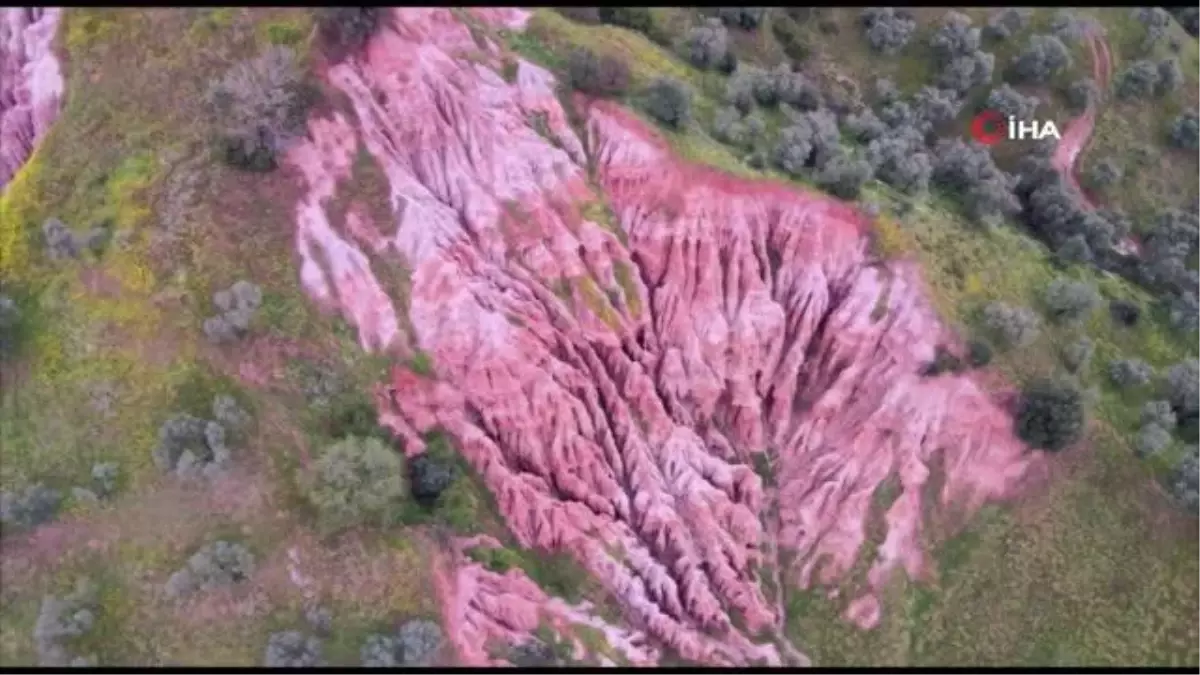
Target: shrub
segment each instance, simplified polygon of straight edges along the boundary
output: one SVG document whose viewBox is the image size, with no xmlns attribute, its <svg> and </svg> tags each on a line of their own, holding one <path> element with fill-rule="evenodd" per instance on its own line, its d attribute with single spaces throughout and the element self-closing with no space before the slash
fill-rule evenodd
<svg viewBox="0 0 1200 675">
<path fill-rule="evenodd" d="M 719 111 L 714 119 L 712 136 L 717 140 L 737 148 L 746 149 L 752 149 L 755 143 L 760 137 L 764 129 L 761 118 L 752 115 L 744 118 L 742 114 L 735 107 L 727 107 Z"/>
<path fill-rule="evenodd" d="M 865 160 L 844 154 L 839 154 L 827 162 L 816 177 L 816 183 L 831 194 L 843 199 L 856 199 L 859 195 L 864 184 L 871 179 L 873 172 L 871 165 Z"/>
<path fill-rule="evenodd" d="M 1008 117 L 1015 117 L 1019 119 L 1027 119 L 1033 116 L 1041 102 L 1036 96 L 1024 96 L 1007 84 L 1001 84 L 1000 86 L 992 89 L 986 100 L 986 107 L 999 112 Z"/>
<path fill-rule="evenodd" d="M 972 339 L 967 342 L 968 354 L 968 361 L 972 367 L 983 367 L 989 364 L 993 357 L 993 351 L 990 345 L 985 341 L 978 339 Z"/>
<path fill-rule="evenodd" d="M 977 223 L 988 224 L 1019 212 L 1020 204 L 1012 190 L 1012 178 L 997 167 L 989 151 L 984 147 L 974 143 L 968 144 L 959 139 L 942 140 L 937 145 L 931 175 L 931 181 L 959 198 L 971 219 Z"/>
<path fill-rule="evenodd" d="M 898 52 L 909 42 L 916 31 L 916 21 L 910 16 L 889 7 L 864 9 L 860 17 L 861 22 L 865 30 L 865 36 L 872 49 L 881 53 L 890 55 Z"/>
<path fill-rule="evenodd" d="M 753 30 L 758 28 L 766 14 L 768 8 L 762 7 L 719 7 L 716 14 L 724 24 L 741 28 L 747 30 Z"/>
<path fill-rule="evenodd" d="M 1085 77 L 1072 83 L 1068 88 L 1066 92 L 1068 103 L 1071 108 L 1076 111 L 1083 111 L 1095 103 L 1099 97 L 1100 93 L 1099 87 L 1095 80 L 1089 77 Z"/>
<path fill-rule="evenodd" d="M 1054 319 L 1064 321 L 1076 321 L 1087 317 L 1100 302 L 1100 297 L 1094 286 L 1085 282 L 1073 281 L 1066 279 L 1056 279 L 1047 288 L 1044 298 L 1047 308 Z"/>
<path fill-rule="evenodd" d="M 1200 299 L 1195 292 L 1185 292 L 1168 299 L 1168 322 L 1175 330 L 1189 334 L 1196 331 L 1200 325 Z"/>
<path fill-rule="evenodd" d="M 951 372 L 957 373 L 963 370 L 963 364 L 960 358 L 941 345 L 938 345 L 935 349 L 934 359 L 923 366 L 921 374 L 926 377 L 939 375 L 944 373 Z"/>
<path fill-rule="evenodd" d="M 1167 430 L 1155 424 L 1147 424 L 1140 429 L 1134 440 L 1134 448 L 1137 455 L 1141 458 L 1147 458 L 1158 454 L 1171 444 L 1171 435 Z"/>
<path fill-rule="evenodd" d="M 1084 396 L 1076 387 L 1067 382 L 1043 379 L 1034 382 L 1023 391 L 1016 416 L 1016 430 L 1018 436 L 1032 447 L 1050 451 L 1059 451 L 1072 443 L 1080 436 L 1085 420 Z"/>
<path fill-rule="evenodd" d="M 772 31 L 783 52 L 791 59 L 796 62 L 802 62 L 808 59 L 812 52 L 812 48 L 806 39 L 799 24 L 786 14 L 777 14 L 772 17 L 771 24 Z"/>
<path fill-rule="evenodd" d="M 621 59 L 610 56 L 598 56 L 592 51 L 580 48 L 573 51 L 569 56 L 567 68 L 567 81 L 572 88 L 589 95 L 605 97 L 619 97 L 624 95 L 628 89 L 630 81 L 630 71 L 628 65 Z"/>
<path fill-rule="evenodd" d="M 328 7 L 317 10 L 317 20 L 321 34 L 331 46 L 344 51 L 356 51 L 365 47 L 371 36 L 376 32 L 383 22 L 386 10 L 381 7 Z"/>
<path fill-rule="evenodd" d="M 880 77 L 875 80 L 874 86 L 875 96 L 879 104 L 886 105 L 896 102 L 900 96 L 900 91 L 891 79 L 884 77 Z"/>
<path fill-rule="evenodd" d="M 993 77 L 995 66 L 995 56 L 988 52 L 976 51 L 969 54 L 956 56 L 943 63 L 936 79 L 936 83 L 940 88 L 956 92 L 960 95 L 964 95 L 973 88 L 990 83 Z"/>
<path fill-rule="evenodd" d="M 1142 386 L 1150 382 L 1154 374 L 1153 368 L 1141 359 L 1135 358 L 1131 359 L 1116 359 L 1109 364 L 1108 373 L 1111 381 L 1120 388 L 1126 388 Z"/>
<path fill-rule="evenodd" d="M 840 135 L 835 117 L 825 111 L 799 113 L 793 120 L 793 124 L 785 128 L 781 134 L 773 158 L 776 165 L 782 170 L 794 176 L 802 175 L 807 169 L 814 168 L 820 169 L 825 162 L 840 151 Z"/>
<path fill-rule="evenodd" d="M 95 658 L 72 656 L 64 643 L 90 634 L 95 627 L 98 599 L 94 586 L 86 580 L 79 580 L 72 592 L 62 597 L 48 595 L 43 598 L 33 631 L 33 640 L 40 667 L 86 667 L 95 665 Z"/>
<path fill-rule="evenodd" d="M 1110 302 L 1109 308 L 1111 316 L 1118 324 L 1129 327 L 1136 325 L 1140 319 L 1141 313 L 1140 307 L 1136 304 L 1129 301 L 1119 299 L 1115 299 Z"/>
<path fill-rule="evenodd" d="M 1160 75 L 1157 65 L 1151 61 L 1143 59 L 1131 63 L 1117 75 L 1115 85 L 1116 96 L 1122 99 L 1128 100 L 1151 97 L 1159 86 Z"/>
<path fill-rule="evenodd" d="M 692 113 L 692 95 L 687 86 L 676 80 L 669 78 L 659 78 L 649 85 L 645 93 L 644 105 L 648 113 L 661 123 L 676 129 L 684 127 L 690 122 Z"/>
<path fill-rule="evenodd" d="M 1051 21 L 1050 30 L 1055 36 L 1067 43 L 1079 43 L 1085 35 L 1085 24 L 1076 17 L 1073 12 L 1064 8 L 1057 11 Z"/>
<path fill-rule="evenodd" d="M 1056 250 L 1055 253 L 1061 260 L 1067 262 L 1086 264 L 1090 263 L 1095 259 L 1086 238 L 1081 234 L 1069 236 Z"/>
<path fill-rule="evenodd" d="M 211 342 L 219 344 L 237 339 L 247 334 L 254 316 L 262 304 L 262 291 L 257 285 L 241 279 L 228 289 L 219 291 L 213 294 L 213 302 L 219 313 L 205 320 L 203 330 L 206 336 Z"/>
<path fill-rule="evenodd" d="M 1123 170 L 1120 164 L 1112 158 L 1103 158 L 1091 166 L 1087 175 L 1087 180 L 1091 188 L 1098 190 L 1103 190 L 1112 186 L 1120 182 L 1123 177 Z"/>
<path fill-rule="evenodd" d="M 908 128 L 894 131 L 869 143 L 866 149 L 866 158 L 873 167 L 877 178 L 891 186 L 908 194 L 920 194 L 927 190 L 933 169 L 932 161 L 929 155 L 923 151 L 924 143 L 922 135 L 914 129 Z"/>
<path fill-rule="evenodd" d="M 1094 345 L 1088 337 L 1083 337 L 1063 348 L 1062 357 L 1064 364 L 1069 371 L 1074 373 L 1082 370 L 1089 362 L 1094 353 Z"/>
<path fill-rule="evenodd" d="M 972 20 L 966 15 L 956 11 L 949 11 L 944 15 L 938 28 L 930 38 L 930 48 L 935 58 L 939 63 L 944 64 L 957 57 L 970 55 L 979 49 L 981 42 L 980 29 L 972 26 Z"/>
<path fill-rule="evenodd" d="M 995 12 L 990 15 L 982 33 L 984 37 L 995 40 L 1005 40 L 1026 27 L 1030 14 L 1028 9 L 1007 8 Z"/>
<path fill-rule="evenodd" d="M 369 635 L 360 651 L 360 659 L 364 667 L 428 666 L 442 644 L 443 634 L 439 624 L 426 620 L 413 620 L 403 624 L 394 636 L 378 634 Z"/>
<path fill-rule="evenodd" d="M 250 171 L 270 171 L 277 167 L 279 155 L 294 139 L 303 135 L 309 108 L 313 102 L 313 90 L 305 84 L 294 53 L 286 47 L 271 46 L 260 56 L 236 65 L 211 87 L 207 103 L 216 128 L 219 155 L 232 166 Z"/>
<path fill-rule="evenodd" d="M 347 437 L 329 446 L 316 461 L 312 474 L 306 477 L 305 492 L 311 504 L 317 509 L 323 528 L 334 531 L 365 523 L 385 525 L 394 520 L 406 492 L 404 460 L 400 454 L 376 438 Z"/>
<path fill-rule="evenodd" d="M 304 620 L 317 635 L 328 636 L 332 630 L 332 626 L 333 614 L 329 609 L 314 605 L 304 608 Z"/>
<path fill-rule="evenodd" d="M 1177 418 L 1171 403 L 1169 400 L 1153 400 L 1145 403 L 1141 410 L 1140 421 L 1143 426 L 1150 425 L 1156 425 L 1164 429 L 1171 429 L 1175 427 L 1177 423 Z"/>
<path fill-rule="evenodd" d="M 94 491 L 98 496 L 103 497 L 111 496 L 116 490 L 119 473 L 119 466 L 114 462 L 101 462 L 93 465 L 91 473 L 92 483 Z"/>
<path fill-rule="evenodd" d="M 649 35 L 654 29 L 654 19 L 653 15 L 648 7 L 601 7 L 598 11 L 600 20 L 605 23 L 625 27 Z"/>
<path fill-rule="evenodd" d="M 597 24 L 602 23 L 599 7 L 556 7 L 555 10 L 560 14 L 567 18 L 580 23 L 589 24 Z"/>
<path fill-rule="evenodd" d="M 180 477 L 213 476 L 227 468 L 231 460 L 231 452 L 225 442 L 225 429 L 218 423 L 201 419 L 182 412 L 173 416 L 164 422 L 158 433 L 159 442 L 153 451 L 153 459 L 160 471 L 174 473 Z"/>
<path fill-rule="evenodd" d="M 1006 347 L 1023 347 L 1033 342 L 1037 337 L 1040 331 L 1040 323 L 1035 313 L 1030 309 L 1023 307 L 1013 307 L 997 301 L 990 303 L 984 308 L 983 315 L 984 325 L 1000 344 Z"/>
<path fill-rule="evenodd" d="M 240 543 L 219 540 L 203 546 L 190 557 L 184 567 L 170 576 L 165 587 L 168 597 L 181 598 L 198 591 L 205 591 L 246 581 L 253 572 L 255 564 L 254 557 L 246 547 Z"/>
<path fill-rule="evenodd" d="M 954 91 L 943 90 L 928 86 L 923 86 L 913 97 L 913 111 L 917 118 L 923 121 L 928 128 L 934 129 L 945 125 L 954 120 L 962 106 L 962 102 Z"/>
<path fill-rule="evenodd" d="M 1195 515 L 1200 507 L 1200 450 L 1193 445 L 1190 450 L 1177 464 L 1170 477 L 1169 488 L 1173 496 L 1182 503 L 1185 508 Z"/>
<path fill-rule="evenodd" d="M 1158 78 L 1157 84 L 1154 91 L 1156 95 L 1161 97 L 1174 92 L 1180 88 L 1183 82 L 1183 74 L 1178 59 L 1174 58 L 1168 58 L 1161 61 L 1157 64 Z"/>
<path fill-rule="evenodd" d="M 1200 149 L 1200 119 L 1195 112 L 1187 111 L 1174 119 L 1171 125 L 1168 138 L 1170 145 L 1174 147 L 1195 152 Z"/>
<path fill-rule="evenodd" d="M 42 228 L 42 238 L 47 257 L 52 260 L 62 260 L 78 258 L 82 245 L 76 236 L 61 220 L 51 217 L 44 222 Z"/>
<path fill-rule="evenodd" d="M 695 67 L 705 70 L 718 68 L 728 63 L 729 52 L 728 33 L 724 25 L 719 20 L 711 19 L 702 24 L 693 27 L 688 31 L 683 44 L 687 58 Z"/>
<path fill-rule="evenodd" d="M 774 96 L 778 101 L 803 112 L 815 111 L 821 108 L 823 104 L 823 98 L 820 88 L 809 80 L 803 73 L 793 72 L 787 65 L 781 65 L 769 74 L 774 87 Z"/>
<path fill-rule="evenodd" d="M 726 84 L 725 99 L 744 115 L 752 111 L 757 104 L 762 103 L 770 106 L 778 103 L 777 91 L 773 79 L 762 69 L 750 66 L 741 65 Z"/>
<path fill-rule="evenodd" d="M 1027 45 L 1012 61 L 1013 75 L 1020 81 L 1035 83 L 1045 83 L 1069 68 L 1072 62 L 1069 51 L 1059 38 L 1048 35 L 1036 35 L 1031 37 Z"/>
<path fill-rule="evenodd" d="M 1132 10 L 1131 16 L 1146 28 L 1146 35 L 1142 47 L 1146 50 L 1152 49 L 1155 43 L 1167 34 L 1167 30 L 1172 21 L 1171 15 L 1161 7 L 1137 7 Z"/>
<path fill-rule="evenodd" d="M 1166 377 L 1166 391 L 1168 399 L 1180 421 L 1200 414 L 1200 369 L 1200 365 L 1195 359 L 1178 363 L 1169 368 Z"/>
<path fill-rule="evenodd" d="M 216 421 L 231 431 L 241 429 L 248 425 L 251 419 L 250 415 L 242 408 L 234 397 L 227 395 L 219 395 L 214 398 L 213 405 L 213 414 Z"/>
<path fill-rule="evenodd" d="M 435 504 L 442 493 L 460 477 L 452 458 L 435 456 L 432 452 L 427 451 L 411 459 L 409 463 L 411 492 L 414 498 L 420 503 L 427 506 Z"/>
<path fill-rule="evenodd" d="M 0 491 L 0 525 L 5 529 L 30 529 L 53 519 L 62 505 L 62 497 L 61 493 L 40 483 L 35 483 L 18 492 Z"/>
<path fill-rule="evenodd" d="M 886 128 L 885 124 L 869 109 L 864 109 L 860 111 L 847 116 L 842 121 L 842 130 L 851 140 L 862 143 L 867 143 L 884 135 Z"/>
<path fill-rule="evenodd" d="M 264 654 L 264 666 L 271 668 L 307 668 L 324 666 L 321 642 L 313 636 L 307 636 L 299 631 L 289 630 L 274 633 L 270 635 Z"/>
</svg>

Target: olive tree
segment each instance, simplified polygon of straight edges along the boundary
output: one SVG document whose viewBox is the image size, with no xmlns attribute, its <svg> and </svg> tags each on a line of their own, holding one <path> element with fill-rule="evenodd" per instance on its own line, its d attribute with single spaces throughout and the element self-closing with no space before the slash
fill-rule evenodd
<svg viewBox="0 0 1200 675">
<path fill-rule="evenodd" d="M 1018 436 L 1032 447 L 1052 451 L 1061 450 L 1073 443 L 1081 434 L 1085 420 L 1085 405 L 1083 393 L 1070 382 L 1044 379 L 1035 381 L 1022 392 L 1016 418 L 1016 429 Z"/>
<path fill-rule="evenodd" d="M 405 463 L 402 455 L 376 438 L 361 438 L 351 436 L 338 441 L 326 448 L 316 460 L 312 471 L 304 477 L 306 497 L 316 510 L 323 527 L 335 531 L 361 524 L 388 524 L 397 517 L 399 508 L 407 494 Z"/>
</svg>

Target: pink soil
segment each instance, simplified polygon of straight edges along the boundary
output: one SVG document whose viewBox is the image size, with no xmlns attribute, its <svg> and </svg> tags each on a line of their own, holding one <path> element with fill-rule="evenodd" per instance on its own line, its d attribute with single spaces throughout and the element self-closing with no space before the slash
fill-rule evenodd
<svg viewBox="0 0 1200 675">
<path fill-rule="evenodd" d="M 1084 204 L 1090 208 L 1095 208 L 1097 204 L 1096 198 L 1080 186 L 1078 160 L 1094 129 L 1097 112 L 1097 102 L 1093 101 L 1083 114 L 1068 123 L 1052 156 L 1052 164 L 1078 193 L 1083 196 Z M 1102 91 L 1107 91 L 1111 79 L 1112 59 L 1108 44 L 1104 38 L 1098 34 L 1098 28 L 1093 27 L 1087 34 L 1088 45 L 1092 61 L 1093 77 Z"/>
<path fill-rule="evenodd" d="M 56 118 L 63 89 L 63 80 L 59 64 L 51 48 L 62 10 L 58 8 L 1 8 L 0 13 L 0 189 L 4 187 L 31 154 L 37 142 Z"/>
<path fill-rule="evenodd" d="M 325 77 L 351 99 L 358 120 L 313 120 L 313 139 L 292 155 L 312 189 L 297 211 L 303 285 L 322 304 L 338 303 L 359 329 L 364 348 L 384 349 L 409 340 L 434 357 L 436 381 L 398 369 L 379 395 L 383 419 L 420 452 L 418 433 L 435 425 L 447 428 L 490 489 L 511 529 L 523 545 L 570 552 L 620 601 L 631 624 L 687 659 L 711 663 L 782 662 L 775 645 L 750 638 L 781 625 L 778 605 L 764 596 L 754 570 L 774 544 L 795 554 L 787 580 L 808 588 L 818 561 L 826 582 L 846 573 L 860 551 L 873 493 L 888 476 L 898 476 L 901 494 L 885 515 L 887 534 L 869 573 L 873 592 L 854 600 L 847 617 L 869 628 L 879 619 L 877 590 L 896 566 L 920 576 L 923 493 L 933 455 L 943 452 L 945 483 L 935 502 L 969 511 L 1010 493 L 1034 460 L 1012 436 L 1010 416 L 970 376 L 919 377 L 938 344 L 956 344 L 926 300 L 918 269 L 907 263 L 880 263 L 869 256 L 865 221 L 847 204 L 780 184 L 740 179 L 682 162 L 642 123 L 613 104 L 576 102 L 587 126 L 584 141 L 568 123 L 549 73 L 522 60 L 513 84 L 504 81 L 494 48 L 482 57 L 468 29 L 444 9 L 402 9 L 362 57 L 330 68 Z M 330 228 L 323 206 L 347 171 L 356 136 L 365 144 L 390 182 L 395 221 L 376 230 L 411 267 L 410 335 L 401 335 L 395 304 L 384 296 L 355 240 Z M 441 572 L 448 628 L 468 662 L 485 661 L 488 638 L 515 640 L 555 605 L 517 572 L 497 576 L 459 558 Z M 580 208 L 592 199 L 585 146 L 622 235 L 584 218 Z M 752 452 L 773 456 L 779 492 L 771 495 L 751 466 Z M 519 28 L 522 13 L 508 11 L 476 17 Z M 530 126 L 535 113 L 543 114 L 551 141 Z M 778 503 L 778 528 L 764 515 L 770 503 Z M 622 288 L 620 269 L 633 281 Z"/>
</svg>

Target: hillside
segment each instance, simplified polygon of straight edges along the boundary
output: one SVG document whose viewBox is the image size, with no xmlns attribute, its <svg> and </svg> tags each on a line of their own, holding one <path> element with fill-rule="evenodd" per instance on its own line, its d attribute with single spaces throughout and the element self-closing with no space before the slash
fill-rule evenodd
<svg viewBox="0 0 1200 675">
<path fill-rule="evenodd" d="M 2 10 L 0 297 L 3 405 L 0 409 L 0 663 L 132 665 L 704 664 L 1142 666 L 1197 664 L 1199 547 L 1196 529 L 1196 151 L 1172 129 L 1197 107 L 1197 41 L 1172 20 L 1124 9 L 1028 10 L 1001 31 L 995 10 L 887 12 L 813 8 L 445 10 Z M 991 153 L 954 141 L 1006 77 L 1017 97 L 1084 143 L 1079 153 L 1001 144 Z M 1026 415 L 1048 376 L 1065 392 L 1059 409 Z M 1081 106 L 1071 85 L 1095 75 L 1098 90 Z M 1115 180 L 1095 179 L 1106 159 L 1121 162 Z"/>
</svg>

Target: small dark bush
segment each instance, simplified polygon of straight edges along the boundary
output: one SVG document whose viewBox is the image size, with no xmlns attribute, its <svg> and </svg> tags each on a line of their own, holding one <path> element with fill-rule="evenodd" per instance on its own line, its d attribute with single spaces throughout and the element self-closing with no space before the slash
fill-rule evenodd
<svg viewBox="0 0 1200 675">
<path fill-rule="evenodd" d="M 1076 321 L 1086 318 L 1100 302 L 1100 297 L 1094 286 L 1085 282 L 1080 282 L 1063 279 L 1057 279 L 1050 284 L 1045 293 L 1044 300 L 1050 316 L 1059 321 Z"/>
<path fill-rule="evenodd" d="M 432 452 L 425 452 L 413 458 L 409 461 L 411 492 L 413 497 L 420 503 L 426 506 L 431 506 L 436 503 L 440 495 L 460 476 L 456 466 L 450 458 L 434 456 Z"/>
<path fill-rule="evenodd" d="M 1089 338 L 1083 337 L 1063 348 L 1062 357 L 1065 366 L 1071 373 L 1076 373 L 1082 370 L 1089 362 L 1094 352 L 1094 346 L 1092 342 Z"/>
<path fill-rule="evenodd" d="M 727 62 L 729 51 L 728 33 L 725 27 L 719 20 L 712 19 L 690 29 L 684 40 L 683 44 L 687 58 L 696 67 L 702 69 L 717 69 Z"/>
<path fill-rule="evenodd" d="M 687 86 L 676 80 L 668 78 L 660 78 L 651 83 L 645 92 L 644 105 L 647 111 L 660 122 L 669 127 L 677 129 L 685 127 L 691 121 L 692 111 L 692 95 Z"/>
<path fill-rule="evenodd" d="M 33 639 L 39 666 L 49 668 L 78 667 L 93 667 L 97 664 L 94 656 L 81 657 L 72 655 L 65 643 L 89 635 L 95 629 L 98 600 L 95 588 L 87 579 L 77 581 L 74 591 L 62 597 L 48 595 L 43 598 L 33 632 Z"/>
<path fill-rule="evenodd" d="M 204 420 L 185 413 L 174 415 L 163 423 L 159 430 L 159 441 L 153 452 L 154 462 L 161 471 L 187 478 L 200 476 L 212 477 L 229 467 L 232 458 L 231 451 L 226 442 L 226 429 L 217 422 Z"/>
<path fill-rule="evenodd" d="M 972 367 L 983 367 L 987 365 L 992 361 L 993 355 L 993 351 L 990 345 L 985 341 L 977 339 L 972 339 L 967 343 L 968 351 L 968 361 Z"/>
<path fill-rule="evenodd" d="M 1195 359 L 1181 362 L 1172 366 L 1168 371 L 1166 377 L 1166 390 L 1167 396 L 1181 424 L 1187 419 L 1196 417 L 1200 412 L 1200 367 Z"/>
<path fill-rule="evenodd" d="M 1177 423 L 1177 417 L 1174 411 L 1172 404 L 1169 400 L 1153 400 L 1145 403 L 1142 408 L 1140 419 L 1142 425 L 1156 425 L 1164 429 L 1171 429 L 1175 427 Z"/>
<path fill-rule="evenodd" d="M 653 15 L 648 7 L 601 7 L 598 11 L 600 20 L 605 23 L 620 26 L 647 34 L 654 30 L 654 19 Z"/>
<path fill-rule="evenodd" d="M 1143 59 L 1132 62 L 1115 77 L 1115 91 L 1118 98 L 1126 100 L 1146 99 L 1152 96 L 1159 87 L 1160 75 L 1157 64 L 1151 61 Z"/>
<path fill-rule="evenodd" d="M 1123 168 L 1115 159 L 1106 157 L 1098 161 L 1090 166 L 1086 176 L 1089 186 L 1098 191 L 1103 191 L 1120 182 L 1123 177 Z"/>
<path fill-rule="evenodd" d="M 619 97 L 624 95 L 628 89 L 630 81 L 630 71 L 628 65 L 620 59 L 610 56 L 598 56 L 588 49 L 577 49 L 570 54 L 567 67 L 567 79 L 571 87 L 586 94 L 604 97 Z"/>
<path fill-rule="evenodd" d="M 1089 77 L 1085 77 L 1072 83 L 1068 88 L 1066 93 L 1069 106 L 1076 111 L 1082 111 L 1086 109 L 1098 100 L 1100 93 L 1099 87 L 1095 80 Z"/>
<path fill-rule="evenodd" d="M 1021 397 L 1016 418 L 1016 429 L 1018 436 L 1032 447 L 1052 451 L 1062 450 L 1078 438 L 1083 428 L 1085 419 L 1084 395 L 1074 386 L 1067 382 L 1048 380 L 1038 380 L 1027 387 Z"/>
<path fill-rule="evenodd" d="M 716 14 L 726 25 L 748 30 L 757 29 L 762 22 L 768 9 L 764 7 L 719 7 Z"/>
<path fill-rule="evenodd" d="M 600 8 L 596 7 L 556 7 L 556 11 L 567 18 L 580 23 L 589 24 L 597 24 L 602 23 Z"/>
<path fill-rule="evenodd" d="M 1200 451 L 1194 444 L 1172 472 L 1168 484 L 1171 493 L 1191 514 L 1196 514 L 1200 508 Z"/>
<path fill-rule="evenodd" d="M 1170 145 L 1174 147 L 1194 152 L 1200 149 L 1200 119 L 1195 112 L 1187 111 L 1174 119 L 1171 125 L 1168 138 Z"/>
<path fill-rule="evenodd" d="M 1121 325 L 1129 327 L 1135 326 L 1140 321 L 1141 312 L 1140 306 L 1132 302 L 1120 299 L 1113 299 L 1109 304 L 1110 315 L 1114 321 Z"/>
<path fill-rule="evenodd" d="M 933 377 L 947 372 L 954 373 L 963 371 L 963 363 L 961 358 L 951 352 L 943 346 L 936 346 L 934 359 L 922 368 L 921 374 L 926 377 Z"/>
<path fill-rule="evenodd" d="M 1160 97 L 1165 96 L 1176 91 L 1182 86 L 1184 78 L 1182 70 L 1178 59 L 1174 58 L 1167 58 L 1157 63 L 1158 77 L 1157 85 L 1155 88 L 1155 95 Z"/>
<path fill-rule="evenodd" d="M 998 41 L 1005 40 L 1026 27 L 1030 14 L 1028 9 L 1007 8 L 997 11 L 990 15 L 982 33 L 984 37 Z"/>
<path fill-rule="evenodd" d="M 243 279 L 232 285 L 229 289 L 216 292 L 213 296 L 213 301 L 218 313 L 204 321 L 203 330 L 206 336 L 210 341 L 218 344 L 235 340 L 247 334 L 254 316 L 262 304 L 262 292 L 259 286 Z"/>
<path fill-rule="evenodd" d="M 844 154 L 839 154 L 829 160 L 816 176 L 816 181 L 819 186 L 833 195 L 846 200 L 857 199 L 865 183 L 871 179 L 873 172 L 871 165 L 865 160 Z"/>
<path fill-rule="evenodd" d="M 836 118 L 826 111 L 799 113 L 793 118 L 793 124 L 785 128 L 781 134 L 774 152 L 773 161 L 780 169 L 794 176 L 804 175 L 806 171 L 813 168 L 820 170 L 828 160 L 840 153 L 840 133 L 837 126 Z"/>
<path fill-rule="evenodd" d="M 337 51 L 345 53 L 361 50 L 382 24 L 387 10 L 382 7 L 328 7 L 317 10 L 317 19 L 320 31 L 325 40 Z"/>
<path fill-rule="evenodd" d="M 1036 96 L 1026 96 L 1017 91 L 1007 84 L 1001 84 L 990 92 L 985 104 L 987 108 L 1000 112 L 1007 117 L 1011 116 L 1020 119 L 1027 119 L 1033 116 L 1041 102 Z"/>
<path fill-rule="evenodd" d="M 1135 453 L 1141 458 L 1148 458 L 1159 454 L 1171 444 L 1171 434 L 1165 429 L 1155 424 L 1147 424 L 1140 429 L 1134 440 Z"/>
</svg>

